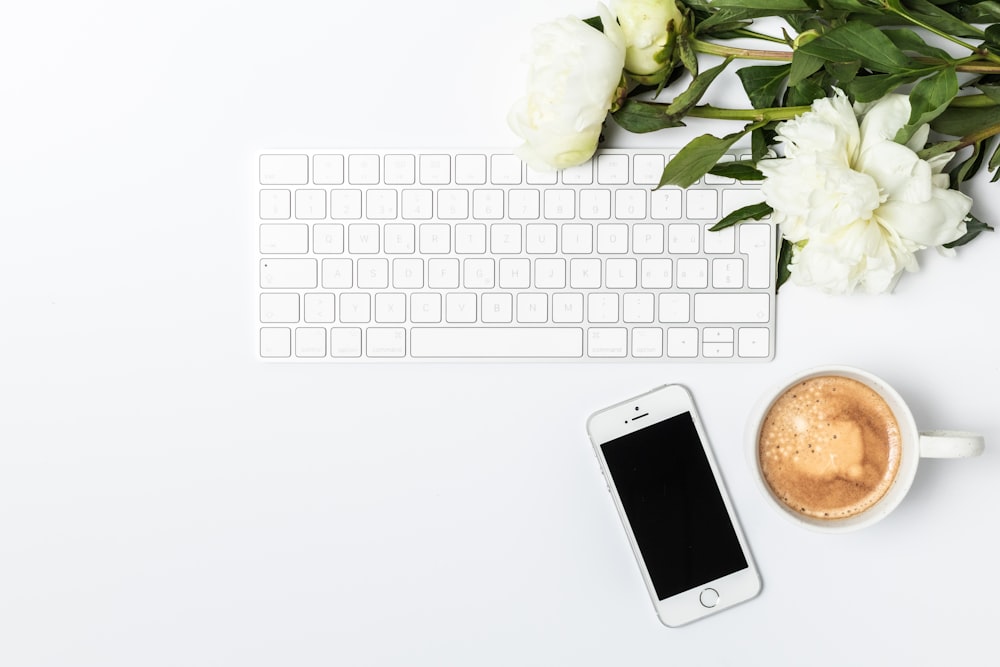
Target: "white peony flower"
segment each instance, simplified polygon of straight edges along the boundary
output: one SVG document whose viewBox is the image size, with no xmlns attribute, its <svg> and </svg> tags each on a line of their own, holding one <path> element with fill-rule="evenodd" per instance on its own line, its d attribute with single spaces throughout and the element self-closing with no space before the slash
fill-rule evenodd
<svg viewBox="0 0 1000 667">
<path fill-rule="evenodd" d="M 561 169 L 583 163 L 595 152 L 604 121 L 616 97 L 622 77 L 625 54 L 624 37 L 615 19 L 602 3 L 597 7 L 604 26 L 603 33 L 573 16 L 538 26 L 533 33 L 533 48 L 531 53 L 527 95 L 515 104 L 508 117 L 509 126 L 526 142 L 515 152 L 532 167 L 541 170 Z"/>
<path fill-rule="evenodd" d="M 929 130 L 924 124 L 904 146 L 892 140 L 909 119 L 910 105 L 907 96 L 892 94 L 872 104 L 857 107 L 857 113 L 839 89 L 833 97 L 814 101 L 811 111 L 777 126 L 778 140 L 784 147 L 784 157 L 759 161 L 758 167 L 765 177 L 761 190 L 785 238 L 795 244 L 790 269 L 792 282 L 834 293 L 848 293 L 857 290 L 874 293 L 889 291 L 903 270 L 917 271 L 916 251 L 941 246 L 962 237 L 966 231 L 965 219 L 973 204 L 968 196 L 949 188 L 949 177 L 941 171 L 952 156 L 950 152 L 925 161 L 915 154 L 926 142 Z"/>
<path fill-rule="evenodd" d="M 680 27 L 682 19 L 681 13 L 674 0 L 612 0 L 612 10 L 617 16 L 625 37 L 626 45 L 625 69 L 631 73 L 641 75 L 653 74 L 663 69 L 665 62 L 663 52 L 671 38 L 670 33 Z"/>
</svg>

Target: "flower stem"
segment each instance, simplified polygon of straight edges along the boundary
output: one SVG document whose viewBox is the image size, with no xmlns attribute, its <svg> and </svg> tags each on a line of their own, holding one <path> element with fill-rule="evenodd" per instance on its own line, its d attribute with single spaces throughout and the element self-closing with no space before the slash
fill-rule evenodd
<svg viewBox="0 0 1000 667">
<path fill-rule="evenodd" d="M 993 100 L 984 94 L 973 94 L 957 96 L 947 105 L 951 108 L 980 108 L 996 106 L 997 102 Z"/>
<path fill-rule="evenodd" d="M 694 106 L 687 112 L 687 116 L 705 118 L 747 121 L 777 121 L 790 119 L 810 110 L 811 106 L 774 107 L 759 109 L 740 109 L 715 107 L 710 105 Z"/>
<path fill-rule="evenodd" d="M 695 51 L 707 54 L 728 57 L 747 59 L 781 61 L 790 61 L 792 57 L 792 51 L 785 50 L 781 51 L 761 50 L 727 46 L 692 38 L 691 42 Z"/>
<path fill-rule="evenodd" d="M 978 130 L 961 138 L 961 143 L 956 148 L 971 146 L 1000 133 L 1000 123 L 997 123 Z"/>
</svg>

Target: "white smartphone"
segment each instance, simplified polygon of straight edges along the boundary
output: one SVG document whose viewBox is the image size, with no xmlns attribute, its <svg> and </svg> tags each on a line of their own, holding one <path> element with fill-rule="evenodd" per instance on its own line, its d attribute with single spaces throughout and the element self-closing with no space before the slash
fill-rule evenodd
<svg viewBox="0 0 1000 667">
<path fill-rule="evenodd" d="M 588 433 L 659 619 L 667 626 L 676 627 L 733 606 L 758 595 L 762 583 L 725 488 L 689 391 L 679 385 L 667 385 L 592 414 L 587 423 Z"/>
</svg>

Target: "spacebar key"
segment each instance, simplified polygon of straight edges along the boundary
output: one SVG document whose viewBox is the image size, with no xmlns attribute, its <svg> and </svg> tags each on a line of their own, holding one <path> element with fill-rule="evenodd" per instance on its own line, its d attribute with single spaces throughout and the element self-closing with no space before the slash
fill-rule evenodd
<svg viewBox="0 0 1000 667">
<path fill-rule="evenodd" d="M 579 328 L 532 327 L 524 328 L 457 327 L 438 328 L 417 327 L 411 330 L 411 356 L 426 358 L 458 358 L 462 357 L 501 358 L 578 358 L 583 356 L 583 331 Z"/>
</svg>

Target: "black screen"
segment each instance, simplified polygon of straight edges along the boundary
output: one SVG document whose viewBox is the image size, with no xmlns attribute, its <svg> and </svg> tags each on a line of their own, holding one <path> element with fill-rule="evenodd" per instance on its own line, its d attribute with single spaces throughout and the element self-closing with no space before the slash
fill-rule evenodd
<svg viewBox="0 0 1000 667">
<path fill-rule="evenodd" d="M 690 414 L 684 413 L 603 444 L 601 448 L 657 595 L 661 600 L 748 567 L 746 561 Z"/>
</svg>

